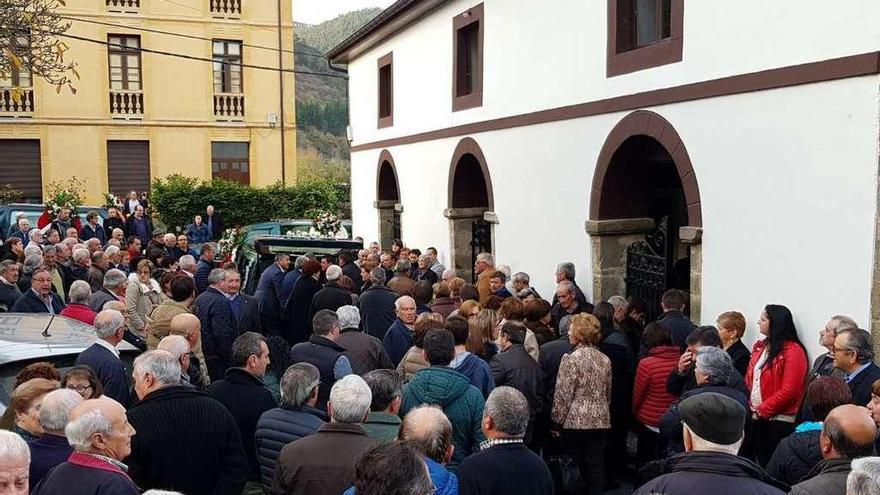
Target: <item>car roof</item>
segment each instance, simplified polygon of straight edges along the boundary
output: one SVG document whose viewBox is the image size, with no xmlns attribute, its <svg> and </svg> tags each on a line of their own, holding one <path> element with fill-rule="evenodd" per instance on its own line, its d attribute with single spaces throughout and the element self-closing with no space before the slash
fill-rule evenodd
<svg viewBox="0 0 880 495">
<path fill-rule="evenodd" d="M 0 318 L 0 364 L 4 364 L 37 358 L 74 354 L 78 354 L 96 342 L 97 338 L 94 327 L 76 320 L 57 315 L 22 313 L 1 313 Z M 126 342 L 122 342 L 116 347 L 121 351 L 137 350 L 134 346 Z"/>
<path fill-rule="evenodd" d="M 363 245 L 362 241 L 356 241 L 348 239 L 336 240 L 338 239 L 321 239 L 302 237 L 274 236 L 259 236 L 254 241 L 254 246 L 256 251 L 264 255 L 272 253 L 297 251 L 315 249 L 335 251 L 358 249 L 362 249 Z"/>
</svg>

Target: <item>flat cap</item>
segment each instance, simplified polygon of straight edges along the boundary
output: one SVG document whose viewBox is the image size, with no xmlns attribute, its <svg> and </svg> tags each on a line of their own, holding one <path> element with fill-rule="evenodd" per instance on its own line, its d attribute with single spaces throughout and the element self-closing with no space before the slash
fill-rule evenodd
<svg viewBox="0 0 880 495">
<path fill-rule="evenodd" d="M 706 392 L 692 396 L 682 401 L 679 405 L 680 416 L 685 425 L 694 433 L 705 440 L 721 445 L 733 445 L 743 437 L 746 418 L 746 412 L 742 404 L 733 399 L 721 394 L 710 392 Z"/>
</svg>

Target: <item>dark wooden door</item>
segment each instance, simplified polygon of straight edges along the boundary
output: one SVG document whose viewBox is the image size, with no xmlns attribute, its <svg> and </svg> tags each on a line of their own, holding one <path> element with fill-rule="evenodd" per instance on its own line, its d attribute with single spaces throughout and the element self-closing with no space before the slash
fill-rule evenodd
<svg viewBox="0 0 880 495">
<path fill-rule="evenodd" d="M 139 193 L 149 191 L 151 178 L 150 169 L 149 141 L 130 141 L 114 140 L 107 142 L 108 181 L 110 190 L 113 194 L 125 196 L 131 191 L 135 191 Z"/>
<path fill-rule="evenodd" d="M 42 201 L 42 186 L 40 148 L 40 140 L 0 139 L 0 187 L 7 184 L 22 192 L 26 201 L 38 203 Z"/>
</svg>

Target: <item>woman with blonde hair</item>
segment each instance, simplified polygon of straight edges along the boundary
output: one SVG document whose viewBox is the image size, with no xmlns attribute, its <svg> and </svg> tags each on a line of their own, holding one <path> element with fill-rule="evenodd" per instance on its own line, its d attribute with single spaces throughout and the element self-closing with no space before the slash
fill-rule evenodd
<svg viewBox="0 0 880 495">
<path fill-rule="evenodd" d="M 559 369 L 551 416 L 558 432 L 560 427 L 563 442 L 576 457 L 584 486 L 589 494 L 602 494 L 604 485 L 604 472 L 603 459 L 607 433 L 610 427 L 611 362 L 597 347 L 602 338 L 599 320 L 593 315 L 582 313 L 572 316 L 569 332 L 569 341 L 575 347 L 572 352 L 563 356 Z"/>
<path fill-rule="evenodd" d="M 153 311 L 162 301 L 162 291 L 160 285 L 152 276 L 154 264 L 147 260 L 141 260 L 137 264 L 135 273 L 129 276 L 130 281 L 126 293 L 127 320 L 129 330 L 141 339 L 146 339 L 149 317 Z"/>
<path fill-rule="evenodd" d="M 500 317 L 496 311 L 488 309 L 482 309 L 474 316 L 468 319 L 470 329 L 468 341 L 466 345 L 466 350 L 479 357 L 488 363 L 498 352 L 496 341 L 498 337 L 498 325 L 500 321 Z M 463 307 L 470 301 L 466 301 L 462 306 Z"/>
</svg>

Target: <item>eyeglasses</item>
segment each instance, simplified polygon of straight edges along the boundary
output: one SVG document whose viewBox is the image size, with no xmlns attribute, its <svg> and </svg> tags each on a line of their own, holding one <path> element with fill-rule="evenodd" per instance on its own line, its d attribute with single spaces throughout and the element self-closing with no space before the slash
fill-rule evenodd
<svg viewBox="0 0 880 495">
<path fill-rule="evenodd" d="M 845 352 L 853 352 L 853 350 L 851 349 L 841 348 L 833 347 L 832 349 L 832 353 Z"/>
<path fill-rule="evenodd" d="M 79 385 L 73 386 L 69 385 L 65 388 L 72 390 L 74 390 L 79 393 L 82 393 L 92 388 L 91 385 Z"/>
</svg>

